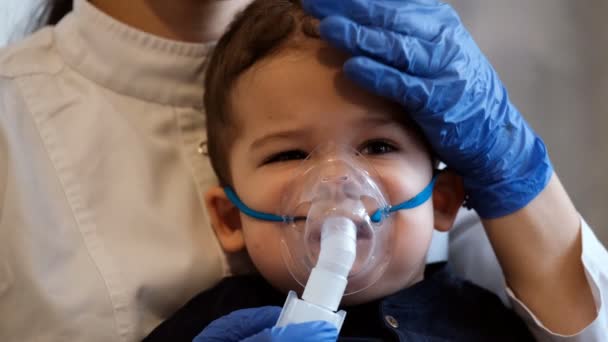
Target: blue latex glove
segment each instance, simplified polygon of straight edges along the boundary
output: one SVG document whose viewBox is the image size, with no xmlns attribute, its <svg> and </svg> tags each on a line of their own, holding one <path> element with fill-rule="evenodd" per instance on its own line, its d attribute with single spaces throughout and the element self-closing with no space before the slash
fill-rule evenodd
<svg viewBox="0 0 608 342">
<path fill-rule="evenodd" d="M 282 308 L 269 306 L 258 308 L 239 310 L 231 313 L 214 321 L 205 328 L 193 341 L 194 342 L 273 342 L 335 342 L 338 335 L 336 328 L 330 323 L 323 321 L 319 321 L 288 325 L 284 327 L 275 327 Z"/>
<path fill-rule="evenodd" d="M 435 0 L 302 0 L 305 10 L 322 20 L 320 26 L 321 37 L 332 44 L 349 52 L 354 56 L 344 64 L 344 71 L 353 80 L 371 91 L 399 102 L 420 126 L 435 151 L 444 162 L 463 177 L 467 196 L 467 206 L 474 208 L 482 218 L 502 217 L 524 207 L 545 188 L 553 172 L 544 143 L 529 126 L 509 100 L 507 93 L 497 74 L 464 27 L 455 11 L 448 5 Z"/>
</svg>

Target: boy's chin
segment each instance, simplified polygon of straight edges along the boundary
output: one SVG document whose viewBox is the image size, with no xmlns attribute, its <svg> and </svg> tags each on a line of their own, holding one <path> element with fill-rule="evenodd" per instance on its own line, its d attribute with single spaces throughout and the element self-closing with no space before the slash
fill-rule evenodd
<svg viewBox="0 0 608 342">
<path fill-rule="evenodd" d="M 343 296 L 340 306 L 352 306 L 367 303 L 393 294 L 403 289 L 411 286 L 418 282 L 423 280 L 424 276 L 424 271 L 420 272 L 413 272 L 405 277 L 390 277 L 384 276 L 374 284 L 362 291 L 352 294 Z"/>
<path fill-rule="evenodd" d="M 418 282 L 423 280 L 424 276 L 424 264 L 423 267 L 409 272 L 402 272 L 401 276 L 390 275 L 386 273 L 376 282 L 362 291 L 343 296 L 340 306 L 352 306 L 366 303 L 388 296 L 413 285 Z M 299 285 L 294 281 L 282 286 L 278 284 L 273 285 L 286 294 L 291 290 L 295 290 L 301 299 L 304 291 L 303 287 Z"/>
</svg>

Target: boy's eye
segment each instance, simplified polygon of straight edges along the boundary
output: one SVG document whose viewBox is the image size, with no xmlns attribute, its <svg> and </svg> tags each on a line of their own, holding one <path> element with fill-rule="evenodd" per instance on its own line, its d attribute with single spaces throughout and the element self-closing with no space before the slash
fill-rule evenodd
<svg viewBox="0 0 608 342">
<path fill-rule="evenodd" d="M 264 160 L 262 164 L 264 165 L 267 164 L 279 162 L 284 162 L 296 160 L 302 160 L 308 158 L 308 153 L 301 150 L 288 150 L 290 151 L 285 151 L 274 154 Z"/>
<path fill-rule="evenodd" d="M 371 140 L 366 142 L 361 146 L 359 150 L 361 154 L 366 155 L 378 155 L 385 154 L 397 151 L 395 145 L 385 140 L 379 139 L 375 140 Z"/>
</svg>

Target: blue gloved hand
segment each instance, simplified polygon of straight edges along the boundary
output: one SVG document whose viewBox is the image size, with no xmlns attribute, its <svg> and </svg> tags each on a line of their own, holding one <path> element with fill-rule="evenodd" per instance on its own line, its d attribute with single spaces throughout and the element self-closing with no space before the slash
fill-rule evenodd
<svg viewBox="0 0 608 342">
<path fill-rule="evenodd" d="M 545 188 L 553 172 L 544 143 L 529 126 L 509 100 L 507 93 L 497 74 L 464 27 L 455 11 L 448 5 L 435 0 L 302 0 L 305 10 L 321 20 L 320 31 L 322 38 L 354 55 L 344 64 L 344 71 L 353 80 L 371 91 L 400 103 L 420 126 L 435 151 L 444 162 L 463 177 L 467 196 L 467 206 L 474 208 L 482 218 L 494 218 L 504 216 L 524 207 Z"/>
<path fill-rule="evenodd" d="M 337 340 L 338 333 L 335 327 L 330 323 L 323 321 L 319 321 L 288 325 L 284 327 L 275 327 L 282 308 L 268 306 L 258 308 L 239 310 L 231 313 L 214 321 L 205 328 L 192 342 L 236 342 L 240 341 L 247 342 L 334 342 Z"/>
</svg>

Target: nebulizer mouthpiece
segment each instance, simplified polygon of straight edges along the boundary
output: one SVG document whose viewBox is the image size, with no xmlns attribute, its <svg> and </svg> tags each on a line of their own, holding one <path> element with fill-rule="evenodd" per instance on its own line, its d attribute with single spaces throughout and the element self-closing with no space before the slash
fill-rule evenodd
<svg viewBox="0 0 608 342">
<path fill-rule="evenodd" d="M 345 290 L 348 281 L 347 279 L 356 257 L 356 228 L 353 222 L 345 217 L 329 217 L 323 224 L 321 231 L 320 250 L 317 264 L 312 269 L 302 295 L 302 299 L 298 299 L 297 295 L 294 291 L 290 291 L 276 326 L 283 326 L 293 323 L 299 323 L 316 320 L 324 320 L 333 324 L 339 331 L 343 323 L 346 314 L 343 310 L 336 312 Z"/>
<path fill-rule="evenodd" d="M 278 214 L 270 214 L 256 211 L 246 206 L 229 187 L 226 192 L 231 201 L 244 213 L 257 219 L 279 222 L 282 226 L 281 254 L 289 272 L 304 289 L 301 300 L 294 291 L 290 292 L 278 321 L 277 326 L 317 320 L 325 320 L 335 325 L 339 331 L 346 313 L 342 311 L 336 312 L 342 297 L 364 290 L 377 281 L 384 272 L 390 260 L 393 230 L 391 213 L 397 210 L 412 208 L 424 202 L 430 197 L 434 180 L 418 196 L 394 206 L 390 205 L 379 176 L 360 153 L 348 147 L 335 144 L 329 144 L 316 149 L 301 164 L 290 183 L 285 188 Z"/>
<path fill-rule="evenodd" d="M 317 263 L 313 268 L 306 284 L 302 299 L 306 301 L 323 307 L 332 311 L 336 311 L 344 293 L 347 285 L 347 278 L 351 270 L 356 258 L 357 239 L 356 234 L 356 227 L 352 221 L 345 217 L 336 216 L 327 218 L 323 223 L 321 230 L 320 250 Z"/>
</svg>

